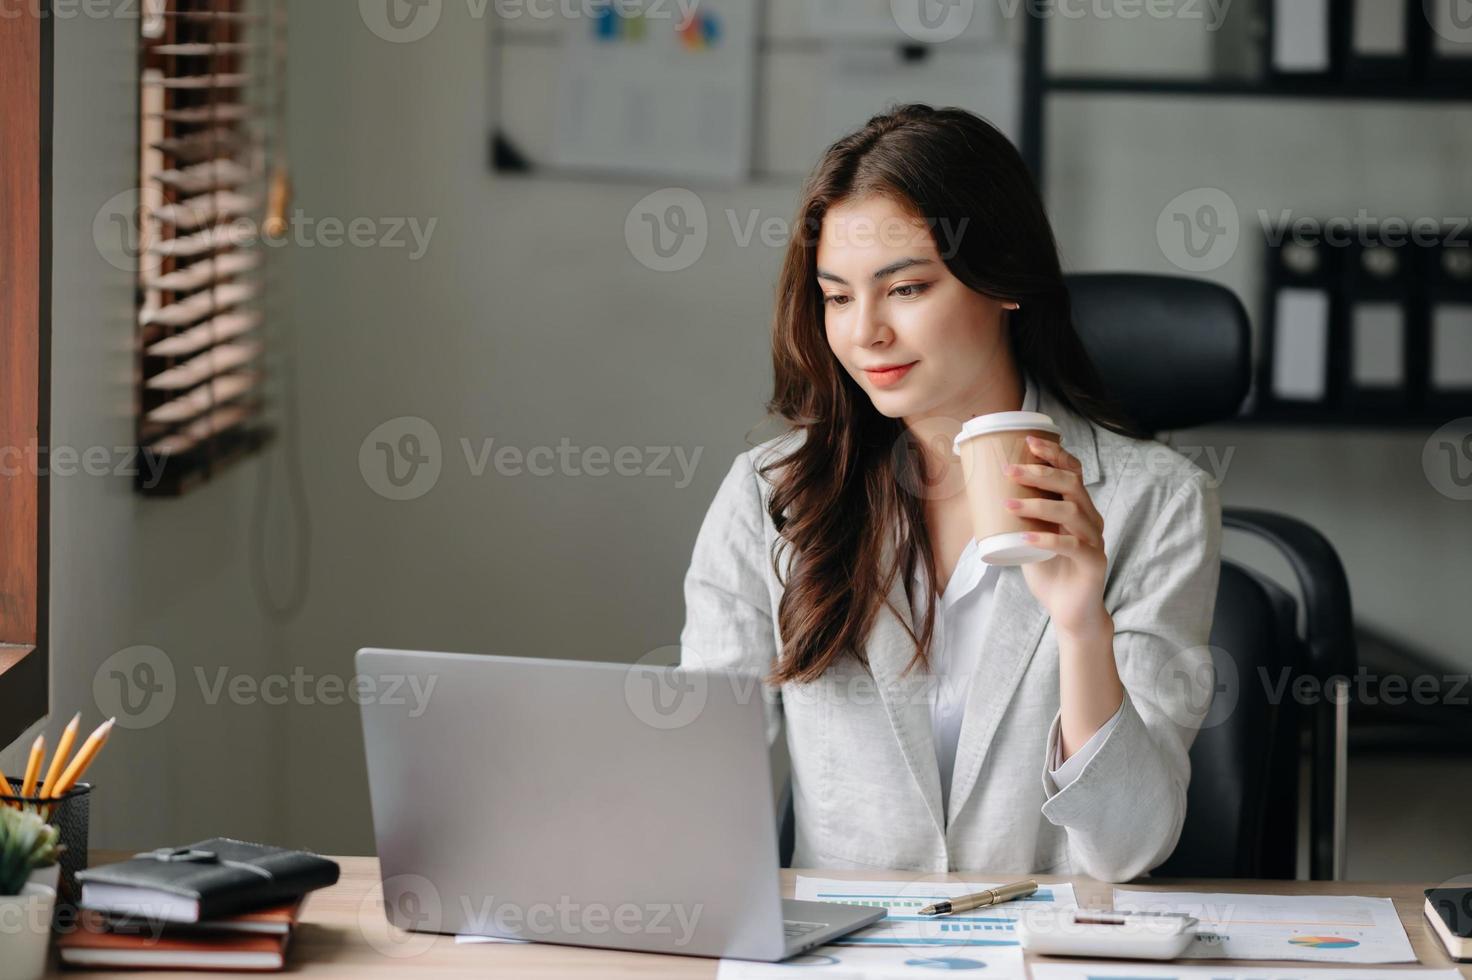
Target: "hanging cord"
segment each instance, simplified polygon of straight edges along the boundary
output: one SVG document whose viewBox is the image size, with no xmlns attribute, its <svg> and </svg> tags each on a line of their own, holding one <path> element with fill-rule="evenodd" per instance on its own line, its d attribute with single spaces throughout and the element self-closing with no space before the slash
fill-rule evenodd
<svg viewBox="0 0 1472 980">
<path fill-rule="evenodd" d="M 281 363 L 282 421 L 283 442 L 280 453 L 284 461 L 288 509 L 297 515 L 292 541 L 292 578 L 285 597 L 279 601 L 272 591 L 266 558 L 266 516 L 271 493 L 274 454 L 268 453 L 261 461 L 259 480 L 251 520 L 251 584 L 258 606 L 271 618 L 284 622 L 296 616 L 304 606 L 309 593 L 311 529 L 310 512 L 301 459 L 298 395 L 295 352 L 290 342 L 292 321 L 285 311 L 289 305 L 279 304 L 279 311 L 273 320 L 286 326 L 277 332 L 283 340 Z M 285 234 L 290 189 L 286 133 L 286 17 L 282 0 L 272 0 L 270 17 L 274 144 L 265 232 L 274 238 Z M 269 295 L 280 296 L 279 289 Z"/>
</svg>

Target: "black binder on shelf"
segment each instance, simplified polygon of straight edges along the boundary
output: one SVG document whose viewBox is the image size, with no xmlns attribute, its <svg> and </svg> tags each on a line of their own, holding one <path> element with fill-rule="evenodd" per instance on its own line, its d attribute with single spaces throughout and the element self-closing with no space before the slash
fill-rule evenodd
<svg viewBox="0 0 1472 980">
<path fill-rule="evenodd" d="M 1426 20 L 1422 13 L 1421 0 L 1348 0 L 1344 15 L 1347 20 L 1338 37 L 1344 46 L 1342 57 L 1345 79 L 1351 81 L 1386 81 L 1409 82 L 1414 76 L 1414 55 L 1413 40 Z"/>
<path fill-rule="evenodd" d="M 1267 0 L 1267 29 L 1266 33 L 1268 78 L 1274 82 L 1290 84 L 1303 81 L 1328 81 L 1340 75 L 1345 32 L 1348 26 L 1347 0 Z"/>
<path fill-rule="evenodd" d="M 1436 246 L 1422 250 L 1425 288 L 1425 356 L 1421 366 L 1425 409 L 1432 414 L 1472 414 L 1472 236 L 1465 232 L 1458 234 L 1444 234 Z"/>
<path fill-rule="evenodd" d="M 1334 368 L 1331 351 L 1345 347 L 1337 339 L 1342 321 L 1339 282 L 1339 251 L 1321 241 L 1294 241 L 1289 228 L 1277 228 L 1268 244 L 1263 328 L 1254 414 L 1267 419 L 1316 421 L 1326 418 L 1338 400 L 1339 374 Z"/>
<path fill-rule="evenodd" d="M 1341 260 L 1343 291 L 1342 307 L 1347 325 L 1344 344 L 1338 345 L 1331 355 L 1339 378 L 1343 404 L 1350 413 L 1370 419 L 1404 414 L 1411 406 L 1412 394 L 1407 367 L 1412 344 L 1411 339 L 1419 324 L 1414 296 L 1416 248 L 1410 245 L 1395 246 L 1358 242 L 1345 247 Z"/>
<path fill-rule="evenodd" d="M 1417 6 L 1422 8 L 1423 15 L 1421 24 L 1424 65 L 1423 73 L 1426 79 L 1434 81 L 1472 81 L 1472 21 L 1465 12 L 1465 0 L 1417 0 Z"/>
<path fill-rule="evenodd" d="M 1265 46 L 1266 18 L 1265 9 L 1270 0 L 1235 0 L 1222 9 L 1219 23 L 1211 32 L 1211 77 L 1218 81 L 1236 81 L 1260 83 L 1265 79 L 1269 51 Z"/>
</svg>

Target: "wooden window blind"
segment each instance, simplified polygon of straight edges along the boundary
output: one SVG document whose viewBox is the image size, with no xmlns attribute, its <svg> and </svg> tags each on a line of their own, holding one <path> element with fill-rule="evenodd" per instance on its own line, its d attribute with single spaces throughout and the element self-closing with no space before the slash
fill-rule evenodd
<svg viewBox="0 0 1472 980">
<path fill-rule="evenodd" d="M 232 462 L 264 445 L 271 435 L 266 402 L 266 274 L 271 246 L 285 243 L 286 180 L 280 136 L 285 54 L 285 15 L 282 0 L 146 0 L 142 22 L 140 106 L 140 163 L 138 317 L 138 444 L 146 460 L 138 468 L 138 490 L 146 494 L 177 495 L 210 478 Z"/>
</svg>

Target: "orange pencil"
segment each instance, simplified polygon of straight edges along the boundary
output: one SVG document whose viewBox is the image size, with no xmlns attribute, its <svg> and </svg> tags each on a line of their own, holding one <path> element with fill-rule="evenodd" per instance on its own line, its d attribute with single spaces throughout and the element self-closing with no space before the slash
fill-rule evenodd
<svg viewBox="0 0 1472 980">
<path fill-rule="evenodd" d="M 52 792 L 54 797 L 59 797 L 69 791 L 85 772 L 107 740 L 116 719 L 110 718 L 103 723 L 88 737 L 75 757 L 62 774 Z"/>
<path fill-rule="evenodd" d="M 0 788 L 3 788 L 4 795 L 13 795 L 13 790 L 9 781 L 2 770 L 0 772 Z M 7 802 L 6 806 L 10 805 L 19 806 L 19 804 L 11 804 Z"/>
<path fill-rule="evenodd" d="M 80 723 L 80 713 L 77 713 L 65 728 L 59 740 L 51 763 L 41 789 L 40 796 L 44 798 L 51 796 L 57 783 L 67 764 L 67 758 L 75 741 Z"/>
<path fill-rule="evenodd" d="M 32 746 L 20 793 L 24 797 L 30 797 L 36 788 L 45 752 L 45 740 L 44 735 L 38 735 Z"/>
</svg>

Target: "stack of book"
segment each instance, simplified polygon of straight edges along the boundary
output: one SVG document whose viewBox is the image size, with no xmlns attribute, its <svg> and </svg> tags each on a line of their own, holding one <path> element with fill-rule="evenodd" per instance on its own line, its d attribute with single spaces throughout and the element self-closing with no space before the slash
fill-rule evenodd
<svg viewBox="0 0 1472 980">
<path fill-rule="evenodd" d="M 337 882 L 338 864 L 313 854 L 216 837 L 185 847 L 148 852 L 118 863 L 91 868 L 77 874 L 82 886 L 81 909 L 75 928 L 65 931 L 56 941 L 61 962 L 65 966 L 93 968 L 178 968 L 235 970 L 279 970 L 285 967 L 286 952 L 308 892 Z"/>
</svg>

